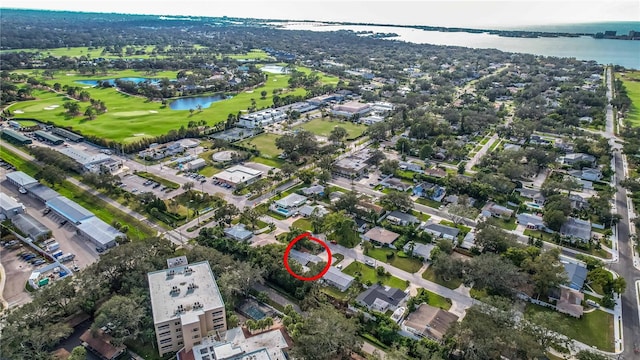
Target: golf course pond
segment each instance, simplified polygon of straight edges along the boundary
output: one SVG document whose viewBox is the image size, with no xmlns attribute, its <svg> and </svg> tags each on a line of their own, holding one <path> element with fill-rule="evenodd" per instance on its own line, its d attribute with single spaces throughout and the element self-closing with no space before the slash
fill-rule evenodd
<svg viewBox="0 0 640 360">
<path fill-rule="evenodd" d="M 102 82 L 107 81 L 111 85 L 115 85 L 115 81 L 118 80 L 124 81 L 133 82 L 137 84 L 142 82 L 149 81 L 153 84 L 154 83 L 158 83 L 159 79 L 148 78 L 130 77 L 126 77 L 124 78 L 112 79 L 90 80 L 76 80 L 76 82 L 82 84 L 86 85 L 95 86 Z"/>
<path fill-rule="evenodd" d="M 229 99 L 233 96 L 227 96 L 223 94 L 209 96 L 191 97 L 187 97 L 174 100 L 169 104 L 170 109 L 175 110 L 184 110 L 197 109 L 199 105 L 203 108 L 209 108 L 212 103 L 228 99 Z"/>
</svg>

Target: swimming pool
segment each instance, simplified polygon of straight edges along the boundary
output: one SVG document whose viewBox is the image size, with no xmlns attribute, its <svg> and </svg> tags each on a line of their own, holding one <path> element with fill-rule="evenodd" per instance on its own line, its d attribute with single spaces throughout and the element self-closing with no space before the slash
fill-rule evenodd
<svg viewBox="0 0 640 360">
<path fill-rule="evenodd" d="M 542 209 L 542 206 L 535 203 L 529 202 L 530 203 L 525 203 L 525 204 L 527 207 L 539 210 Z"/>
<path fill-rule="evenodd" d="M 252 305 L 251 305 L 244 307 L 243 312 L 244 312 L 250 317 L 255 320 L 259 320 L 265 318 L 266 314 L 256 307 Z"/>
</svg>

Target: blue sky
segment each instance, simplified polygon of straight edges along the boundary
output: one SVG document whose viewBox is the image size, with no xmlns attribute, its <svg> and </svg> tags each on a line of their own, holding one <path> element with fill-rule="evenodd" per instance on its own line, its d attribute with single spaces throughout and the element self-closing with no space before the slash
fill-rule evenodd
<svg viewBox="0 0 640 360">
<path fill-rule="evenodd" d="M 618 21 L 640 21 L 640 1 L 616 0 L 585 1 L 575 0 L 544 0 L 540 1 L 518 0 L 501 1 L 461 0 L 438 1 L 434 0 L 385 1 L 379 0 L 328 0 L 266 1 L 244 0 L 133 0 L 90 1 L 68 0 L 4 0 L 1 6 L 7 8 L 20 8 L 148 14 L 218 16 L 339 21 L 469 27 L 489 26 L 498 27 L 506 26 Z"/>
</svg>

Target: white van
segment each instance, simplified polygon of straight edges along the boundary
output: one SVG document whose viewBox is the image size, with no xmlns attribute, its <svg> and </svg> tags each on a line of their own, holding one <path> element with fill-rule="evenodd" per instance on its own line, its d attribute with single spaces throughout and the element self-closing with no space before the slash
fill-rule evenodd
<svg viewBox="0 0 640 360">
<path fill-rule="evenodd" d="M 600 304 L 599 304 L 593 300 L 591 299 L 587 299 L 586 302 L 589 306 L 597 308 L 600 308 Z"/>
</svg>

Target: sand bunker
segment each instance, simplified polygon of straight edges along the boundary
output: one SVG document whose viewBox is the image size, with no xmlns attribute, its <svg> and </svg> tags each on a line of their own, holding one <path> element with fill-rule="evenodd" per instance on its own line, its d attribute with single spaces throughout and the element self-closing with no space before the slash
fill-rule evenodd
<svg viewBox="0 0 640 360">
<path fill-rule="evenodd" d="M 146 136 L 145 133 L 137 133 L 135 134 L 132 135 L 136 137 Z"/>
<path fill-rule="evenodd" d="M 21 110 L 16 110 L 12 113 L 17 114 L 22 114 L 25 112 Z"/>
<path fill-rule="evenodd" d="M 49 107 L 53 108 L 57 108 L 61 106 L 59 105 L 55 104 L 57 105 L 52 105 Z"/>
<path fill-rule="evenodd" d="M 51 107 L 44 107 L 43 110 L 48 110 L 46 111 L 53 110 L 55 109 Z"/>
<path fill-rule="evenodd" d="M 247 90 L 246 93 L 252 93 L 255 91 L 251 90 Z"/>
<path fill-rule="evenodd" d="M 159 112 L 154 110 L 153 110 L 149 110 L 149 113 L 153 113 L 154 114 Z"/>
</svg>

